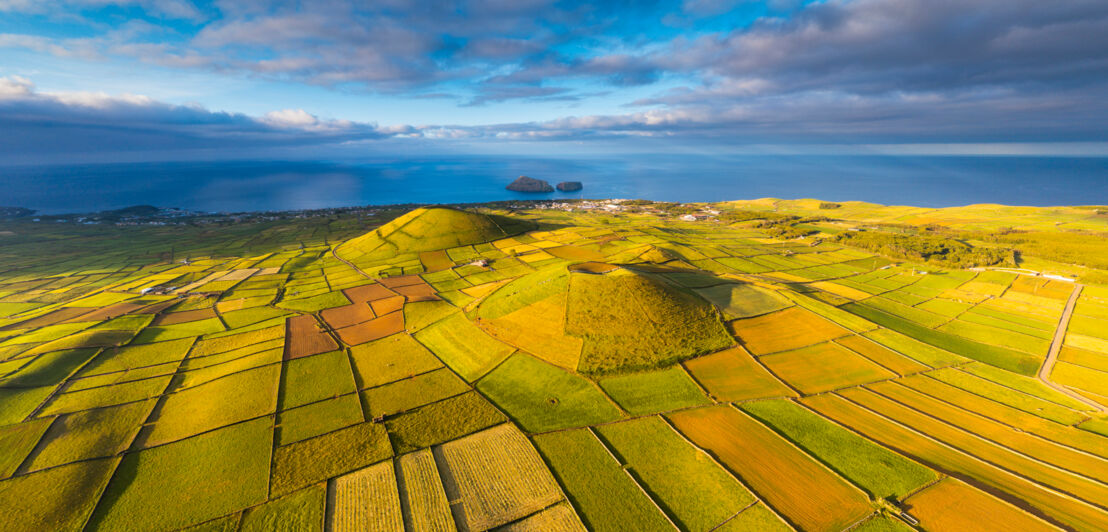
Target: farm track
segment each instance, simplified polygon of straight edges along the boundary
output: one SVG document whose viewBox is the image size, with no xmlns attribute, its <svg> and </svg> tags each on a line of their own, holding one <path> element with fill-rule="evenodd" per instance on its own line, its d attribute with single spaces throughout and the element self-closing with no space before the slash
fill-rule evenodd
<svg viewBox="0 0 1108 532">
<path fill-rule="evenodd" d="M 1108 408 L 1101 404 L 1073 391 L 1067 387 L 1055 383 L 1049 379 L 1063 344 L 1067 329 L 1080 293 L 1084 287 L 1076 282 L 1067 302 L 1057 327 L 1047 356 L 1037 375 L 1038 379 L 1048 386 L 1070 397 L 1094 408 L 1101 413 L 1108 412 Z"/>
</svg>

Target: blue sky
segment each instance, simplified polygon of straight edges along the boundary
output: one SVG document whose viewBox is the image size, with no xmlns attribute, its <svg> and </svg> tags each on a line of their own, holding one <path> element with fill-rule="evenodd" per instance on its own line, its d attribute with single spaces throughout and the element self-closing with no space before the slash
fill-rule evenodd
<svg viewBox="0 0 1108 532">
<path fill-rule="evenodd" d="M 1030 0 L 704 0 L 577 3 L 542 0 L 487 0 L 440 2 L 315 0 L 310 2 L 247 0 L 0 0 L 0 163 L 211 158 L 295 154 L 299 156 L 438 151 L 496 151 L 550 154 L 616 151 L 776 151 L 1108 154 L 1108 3 L 1101 0 L 1034 1 Z"/>
</svg>

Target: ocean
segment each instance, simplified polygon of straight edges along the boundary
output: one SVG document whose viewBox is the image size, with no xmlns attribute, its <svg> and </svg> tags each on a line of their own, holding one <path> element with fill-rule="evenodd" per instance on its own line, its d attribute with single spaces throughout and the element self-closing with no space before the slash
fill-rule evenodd
<svg viewBox="0 0 1108 532">
<path fill-rule="evenodd" d="M 354 162 L 252 161 L 150 163 L 0 167 L 0 206 L 27 207 L 44 214 L 100 211 L 141 204 L 214 212 L 272 211 L 406 203 L 462 203 L 517 199 L 602 198 L 638 198 L 665 201 L 717 201 L 766 197 L 822 199 L 832 201 L 860 200 L 878 203 L 938 207 L 983 203 L 1042 206 L 1108 204 L 1108 158 L 1086 157 L 974 156 L 840 156 L 760 155 L 724 157 L 694 155 L 640 155 L 623 157 L 550 158 L 489 156 L 377 159 Z M 526 194 L 507 191 L 503 188 L 521 174 L 551 182 L 583 181 L 585 190 L 574 193 Z"/>
</svg>

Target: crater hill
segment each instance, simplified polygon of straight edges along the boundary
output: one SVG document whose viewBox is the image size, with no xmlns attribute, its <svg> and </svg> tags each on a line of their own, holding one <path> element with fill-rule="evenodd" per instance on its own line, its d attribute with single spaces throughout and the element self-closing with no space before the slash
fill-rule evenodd
<svg viewBox="0 0 1108 532">
<path fill-rule="evenodd" d="M 703 298 L 657 273 L 651 273 L 635 268 L 593 262 L 578 267 L 558 265 L 521 277 L 496 291 L 479 306 L 477 313 L 479 324 L 492 335 L 564 368 L 588 374 L 605 374 L 664 366 L 700 354 L 724 348 L 733 343 L 716 310 Z"/>
<path fill-rule="evenodd" d="M 527 231 L 534 226 L 529 222 L 502 216 L 485 214 L 440 207 L 415 209 L 370 232 L 339 245 L 334 251 L 337 256 L 358 266 L 404 258 L 407 254 L 439 250 L 497 240 Z"/>
</svg>

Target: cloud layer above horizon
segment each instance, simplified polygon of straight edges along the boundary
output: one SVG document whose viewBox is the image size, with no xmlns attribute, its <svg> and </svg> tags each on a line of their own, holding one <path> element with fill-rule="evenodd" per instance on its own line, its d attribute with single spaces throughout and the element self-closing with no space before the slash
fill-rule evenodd
<svg viewBox="0 0 1108 532">
<path fill-rule="evenodd" d="M 1102 0 L 898 0 L 607 2 L 586 4 L 545 0 L 481 0 L 442 2 L 316 0 L 312 2 L 244 0 L 0 0 L 0 163 L 84 160 L 92 154 L 146 154 L 145 158 L 221 157 L 272 150 L 369 150 L 386 147 L 511 146 L 521 151 L 549 149 L 536 141 L 601 142 L 614 148 L 707 146 L 849 144 L 1108 143 L 1108 4 Z"/>
</svg>

